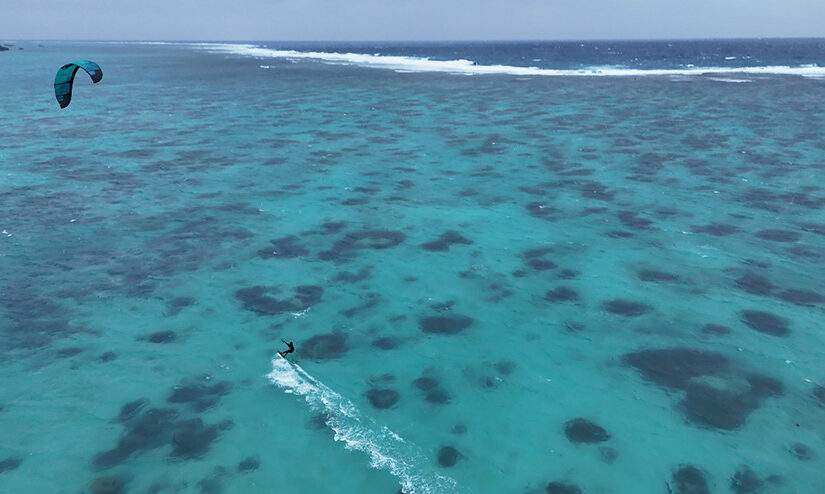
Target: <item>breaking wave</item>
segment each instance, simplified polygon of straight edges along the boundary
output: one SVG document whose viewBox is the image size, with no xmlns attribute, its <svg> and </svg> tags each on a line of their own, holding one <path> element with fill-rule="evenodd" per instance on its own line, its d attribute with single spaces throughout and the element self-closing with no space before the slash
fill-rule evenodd
<svg viewBox="0 0 825 494">
<path fill-rule="evenodd" d="M 535 67 L 503 65 L 480 65 L 470 60 L 463 59 L 449 60 L 434 60 L 429 58 L 373 54 L 305 51 L 271 49 L 249 44 L 200 43 L 193 45 L 210 51 L 267 59 L 271 58 L 316 60 L 327 63 L 352 65 L 393 70 L 399 72 L 436 72 L 469 75 L 561 76 L 568 77 L 632 77 L 655 76 L 693 76 L 731 74 L 766 75 L 786 75 L 816 78 L 825 78 L 825 68 L 816 65 L 786 66 L 708 67 L 689 67 L 673 69 L 640 69 L 611 66 L 601 66 L 577 69 L 551 69 Z"/>
</svg>

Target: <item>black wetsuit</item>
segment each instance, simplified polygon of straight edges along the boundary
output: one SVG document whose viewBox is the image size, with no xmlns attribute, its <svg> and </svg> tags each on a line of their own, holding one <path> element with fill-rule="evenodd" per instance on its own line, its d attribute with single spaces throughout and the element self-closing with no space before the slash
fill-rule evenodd
<svg viewBox="0 0 825 494">
<path fill-rule="evenodd" d="M 281 352 L 277 352 L 284 358 L 286 358 L 286 355 L 290 353 L 294 352 L 294 347 L 293 342 L 284 342 L 288 345 L 288 350 Z"/>
</svg>

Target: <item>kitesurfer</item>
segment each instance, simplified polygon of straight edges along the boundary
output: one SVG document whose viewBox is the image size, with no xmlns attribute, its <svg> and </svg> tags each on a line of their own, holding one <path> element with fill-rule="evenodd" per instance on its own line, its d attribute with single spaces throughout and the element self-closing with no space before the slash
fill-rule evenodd
<svg viewBox="0 0 825 494">
<path fill-rule="evenodd" d="M 284 351 L 280 351 L 278 352 L 281 357 L 285 359 L 287 354 L 294 352 L 294 347 L 293 342 L 287 342 L 283 340 L 282 340 L 288 347 L 288 349 Z"/>
</svg>

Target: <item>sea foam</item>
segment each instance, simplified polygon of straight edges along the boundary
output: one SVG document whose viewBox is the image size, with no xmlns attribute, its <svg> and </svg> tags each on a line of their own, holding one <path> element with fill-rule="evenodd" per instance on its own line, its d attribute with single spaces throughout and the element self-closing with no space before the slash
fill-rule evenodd
<svg viewBox="0 0 825 494">
<path fill-rule="evenodd" d="M 563 76 L 568 77 L 633 77 L 656 76 L 694 76 L 728 74 L 771 75 L 786 75 L 816 78 L 825 78 L 825 68 L 816 65 L 788 66 L 710 67 L 698 67 L 692 66 L 674 69 L 639 69 L 616 66 L 597 66 L 579 69 L 549 69 L 530 66 L 494 65 L 481 65 L 466 59 L 444 60 L 434 60 L 430 58 L 375 54 L 326 52 L 271 49 L 249 44 L 221 43 L 199 43 L 192 45 L 210 51 L 262 58 L 272 58 L 317 60 L 326 63 L 352 65 L 394 70 L 398 72 L 437 72 L 467 75 Z"/>
<path fill-rule="evenodd" d="M 386 470 L 398 479 L 404 493 L 409 494 L 449 493 L 456 492 L 456 482 L 451 478 L 441 475 L 434 471 L 430 460 L 412 444 L 408 442 L 385 426 L 380 426 L 373 420 L 362 415 L 354 404 L 309 374 L 298 365 L 279 357 L 272 360 L 272 372 L 268 375 L 269 380 L 287 393 L 303 397 L 312 409 L 323 413 L 326 425 L 334 432 L 334 440 L 343 442 L 347 449 L 365 452 L 370 458 L 370 465 L 375 468 Z"/>
</svg>

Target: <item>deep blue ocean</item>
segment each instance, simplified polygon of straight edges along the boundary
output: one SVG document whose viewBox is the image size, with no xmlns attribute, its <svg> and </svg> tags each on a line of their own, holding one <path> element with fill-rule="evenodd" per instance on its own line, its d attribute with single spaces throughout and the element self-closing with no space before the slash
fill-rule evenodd
<svg viewBox="0 0 825 494">
<path fill-rule="evenodd" d="M 164 43 L 10 42 L 0 57 L 0 433 L 0 493 L 170 494 L 175 493 L 639 493 L 820 493 L 825 486 L 825 40 L 710 40 L 706 41 L 439 43 Z M 104 70 L 100 84 L 78 73 L 71 105 L 62 111 L 54 98 L 52 81 L 59 66 L 78 59 L 95 60 Z M 283 341 L 294 341 L 296 352 L 281 360 Z"/>
</svg>

